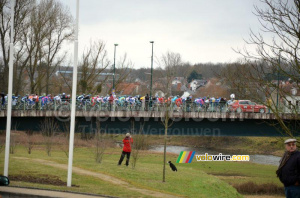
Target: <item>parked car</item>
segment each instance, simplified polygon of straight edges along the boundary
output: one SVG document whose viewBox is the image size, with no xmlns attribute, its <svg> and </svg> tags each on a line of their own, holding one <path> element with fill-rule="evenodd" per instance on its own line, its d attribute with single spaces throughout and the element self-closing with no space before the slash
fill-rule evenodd
<svg viewBox="0 0 300 198">
<path fill-rule="evenodd" d="M 255 102 L 251 102 L 250 100 L 236 100 L 230 104 L 228 108 L 230 112 L 237 112 L 239 113 L 243 112 L 266 113 L 267 109 L 267 107 L 263 105 L 256 104 Z"/>
</svg>

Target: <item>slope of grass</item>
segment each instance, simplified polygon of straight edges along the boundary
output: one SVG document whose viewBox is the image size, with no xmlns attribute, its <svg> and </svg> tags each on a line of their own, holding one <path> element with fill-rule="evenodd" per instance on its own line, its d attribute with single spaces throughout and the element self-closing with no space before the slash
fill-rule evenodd
<svg viewBox="0 0 300 198">
<path fill-rule="evenodd" d="M 105 154 L 103 164 L 97 164 L 94 159 L 94 154 L 91 148 L 77 148 L 74 153 L 74 166 L 97 172 L 108 174 L 128 182 L 134 186 L 140 188 L 153 190 L 186 197 L 241 197 L 234 188 L 216 177 L 207 174 L 194 165 L 188 166 L 181 164 L 177 165 L 179 171 L 177 173 L 173 172 L 167 167 L 166 174 L 166 182 L 162 183 L 162 155 L 157 153 L 143 152 L 135 170 L 125 166 L 117 166 L 117 162 L 120 156 L 120 149 L 108 149 Z M 38 176 L 42 174 L 58 176 L 61 180 L 66 181 L 67 177 L 67 172 L 63 170 L 40 164 L 32 160 L 23 160 L 13 157 L 23 157 L 37 159 L 43 159 L 53 161 L 60 163 L 67 164 L 67 157 L 62 151 L 53 151 L 51 157 L 47 156 L 44 150 L 34 150 L 31 155 L 27 154 L 24 147 L 20 146 L 17 150 L 16 154 L 10 155 L 10 162 L 9 175 L 28 174 Z M 63 190 L 69 190 L 81 192 L 85 192 L 123 197 L 147 197 L 147 196 L 128 189 L 114 185 L 108 182 L 97 179 L 91 176 L 85 176 L 74 174 L 72 184 L 79 186 L 70 188 L 62 186 L 56 186 L 36 184 L 22 182 L 12 181 L 11 185 L 19 185 Z M 3 161 L 4 157 L 2 152 L 0 158 L 0 169 L 3 169 Z M 175 161 L 176 155 L 169 155 L 168 159 Z"/>
<path fill-rule="evenodd" d="M 81 147 L 75 145 L 73 166 L 113 176 L 127 182 L 136 187 L 144 189 L 148 189 L 166 193 L 188 197 L 241 197 L 231 185 L 237 186 L 252 182 L 256 185 L 271 184 L 282 188 L 282 185 L 276 177 L 275 172 L 277 167 L 268 165 L 263 165 L 247 162 L 198 162 L 194 159 L 191 164 L 176 164 L 178 171 L 177 173 L 172 172 L 167 165 L 166 174 L 166 183 L 162 182 L 162 168 L 163 157 L 161 153 L 145 151 L 141 152 L 139 160 L 135 169 L 128 167 L 117 165 L 121 152 L 121 148 L 113 148 L 107 149 L 104 156 L 103 163 L 99 164 L 95 162 L 94 153 L 94 149 L 90 147 L 89 142 L 81 142 Z M 172 136 L 168 138 L 168 144 L 194 147 L 195 146 L 201 146 L 218 150 L 222 149 L 229 150 L 237 154 L 263 153 L 265 154 L 275 152 L 281 153 L 283 151 L 282 147 L 282 138 L 248 137 L 186 137 Z M 50 157 L 46 153 L 43 147 L 43 143 L 41 138 L 38 145 L 34 147 L 32 154 L 27 154 L 25 146 L 17 146 L 15 154 L 10 155 L 10 162 L 9 175 L 32 175 L 38 178 L 42 175 L 57 176 L 66 183 L 67 175 L 67 171 L 40 164 L 31 160 L 27 161 L 18 159 L 13 157 L 23 157 L 35 159 L 43 159 L 67 165 L 68 159 L 59 142 L 56 143 Z M 96 178 L 91 176 L 78 175 L 74 172 L 72 184 L 79 186 L 70 188 L 63 186 L 57 186 L 19 181 L 12 181 L 12 185 L 30 186 L 34 187 L 85 192 L 123 197 L 148 197 L 141 193 L 124 188 Z M 162 144 L 163 136 L 151 136 L 148 140 L 147 144 L 152 145 Z M 0 174 L 3 169 L 4 152 L 0 153 Z M 168 154 L 167 159 L 175 162 L 178 156 L 174 154 Z M 121 140 L 122 136 L 114 137 L 114 140 Z"/>
</svg>

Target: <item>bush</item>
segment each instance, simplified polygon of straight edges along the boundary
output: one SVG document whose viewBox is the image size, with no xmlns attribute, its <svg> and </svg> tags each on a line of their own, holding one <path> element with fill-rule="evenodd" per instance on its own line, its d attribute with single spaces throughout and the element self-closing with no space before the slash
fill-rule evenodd
<svg viewBox="0 0 300 198">
<path fill-rule="evenodd" d="M 253 182 L 246 182 L 248 183 L 238 184 L 234 184 L 233 187 L 236 188 L 239 193 L 244 194 L 258 194 L 275 195 L 284 195 L 284 188 L 282 187 L 277 186 L 277 185 L 272 183 L 260 184 L 256 184 Z"/>
</svg>

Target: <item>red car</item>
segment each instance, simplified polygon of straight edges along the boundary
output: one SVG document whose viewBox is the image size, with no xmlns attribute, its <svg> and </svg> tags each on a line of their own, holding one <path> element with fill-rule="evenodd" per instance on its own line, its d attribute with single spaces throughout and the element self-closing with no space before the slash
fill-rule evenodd
<svg viewBox="0 0 300 198">
<path fill-rule="evenodd" d="M 267 107 L 263 105 L 259 105 L 255 103 L 250 101 L 251 100 L 236 100 L 228 106 L 229 111 L 232 112 L 236 112 L 240 113 L 243 112 L 266 113 L 267 109 Z"/>
</svg>

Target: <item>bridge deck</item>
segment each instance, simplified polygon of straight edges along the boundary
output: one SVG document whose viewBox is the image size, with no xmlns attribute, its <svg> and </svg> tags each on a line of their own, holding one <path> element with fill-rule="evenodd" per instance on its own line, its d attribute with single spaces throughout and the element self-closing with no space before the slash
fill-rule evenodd
<svg viewBox="0 0 300 198">
<path fill-rule="evenodd" d="M 245 113 L 223 112 L 170 112 L 169 115 L 172 118 L 184 118 L 205 119 L 203 118 L 212 119 L 245 119 L 266 120 L 276 120 L 276 114 L 270 113 Z M 165 111 L 76 111 L 76 117 L 121 117 L 119 118 L 125 117 L 156 118 L 165 117 Z M 52 111 L 46 110 L 48 111 L 36 110 L 12 110 L 12 117 L 69 117 L 71 113 L 70 111 Z M 281 114 L 280 117 L 286 120 L 293 120 L 297 117 L 293 114 Z M 7 112 L 5 111 L 0 111 L 0 117 L 7 117 Z"/>
</svg>

